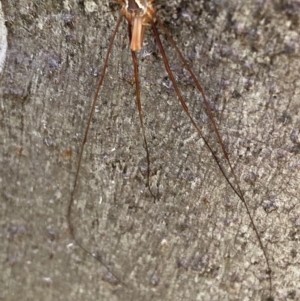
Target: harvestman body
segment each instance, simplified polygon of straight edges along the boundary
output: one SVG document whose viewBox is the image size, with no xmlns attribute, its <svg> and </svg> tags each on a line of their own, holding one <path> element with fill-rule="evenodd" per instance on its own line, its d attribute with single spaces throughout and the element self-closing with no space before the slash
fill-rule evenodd
<svg viewBox="0 0 300 301">
<path fill-rule="evenodd" d="M 117 278 L 107 265 L 99 258 L 85 248 L 77 239 L 71 217 L 73 203 L 78 181 L 84 149 L 86 142 L 97 99 L 103 82 L 108 64 L 109 57 L 118 29 L 124 16 L 128 22 L 128 30 L 130 41 L 130 46 L 134 67 L 136 96 L 136 100 L 143 138 L 145 146 L 148 167 L 147 182 L 149 187 L 150 169 L 150 157 L 145 132 L 142 114 L 138 62 L 136 52 L 141 50 L 146 27 L 151 27 L 158 47 L 163 60 L 164 66 L 172 83 L 177 96 L 187 116 L 211 153 L 214 160 L 225 179 L 228 184 L 243 204 L 245 208 L 265 259 L 269 274 L 269 282 L 270 298 L 272 295 L 272 282 L 271 271 L 268 257 L 266 251 L 254 222 L 252 215 L 246 201 L 224 145 L 208 102 L 200 84 L 192 70 L 174 41 L 157 16 L 153 4 L 154 0 L 117 0 L 118 3 L 122 5 L 121 14 L 118 20 L 109 45 L 103 68 L 93 100 L 87 123 L 83 140 L 81 147 L 74 181 L 68 208 L 67 217 L 71 235 L 76 243 L 84 250 L 103 264 L 112 275 L 122 284 L 122 280 Z M 160 27 L 169 42 L 173 47 L 180 58 L 185 68 L 190 74 L 196 88 L 202 96 L 206 111 L 220 146 L 222 155 L 227 163 L 233 180 L 230 180 L 220 162 L 219 156 L 214 150 L 189 112 L 188 108 L 180 91 L 170 67 L 169 62 L 164 50 L 156 25 Z"/>
</svg>

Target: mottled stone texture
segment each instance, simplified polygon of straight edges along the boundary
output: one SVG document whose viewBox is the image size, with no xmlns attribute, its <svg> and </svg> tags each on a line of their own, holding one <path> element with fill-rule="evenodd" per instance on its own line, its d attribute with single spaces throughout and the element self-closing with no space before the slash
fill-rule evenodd
<svg viewBox="0 0 300 301">
<path fill-rule="evenodd" d="M 168 78 L 150 30 L 146 32 L 145 46 L 140 55 L 141 98 L 150 158 L 150 183 L 154 199 L 147 188 L 147 161 L 135 101 L 133 72 L 128 43 L 126 21 L 117 37 L 93 119 L 84 156 L 72 214 L 76 235 L 80 243 L 108 267 L 110 272 L 98 261 L 78 247 L 70 237 L 66 215 L 81 143 L 87 118 L 112 31 L 119 15 L 119 6 L 112 1 L 96 0 L 4 1 L 2 5 L 8 31 L 8 51 L 5 66 L 0 78 L 0 238 L 0 300 L 7 300 L 224 300 L 269 300 L 268 278 L 266 261 L 243 204 L 232 191 L 182 109 Z M 300 8 L 299 1 L 206 1 L 158 1 L 159 15 L 192 67 L 207 95 L 234 169 L 272 268 L 272 293 L 274 300 L 300 300 L 299 247 L 300 233 L 299 192 L 300 151 L 299 22 Z M 210 125 L 201 98 L 172 48 L 164 42 L 171 66 L 192 115 L 220 158 L 220 162 L 232 178 Z"/>
</svg>

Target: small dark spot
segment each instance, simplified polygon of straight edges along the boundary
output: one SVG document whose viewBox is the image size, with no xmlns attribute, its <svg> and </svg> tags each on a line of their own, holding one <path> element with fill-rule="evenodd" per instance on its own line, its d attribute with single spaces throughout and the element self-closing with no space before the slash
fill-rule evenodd
<svg viewBox="0 0 300 301">
<path fill-rule="evenodd" d="M 70 149 L 64 149 L 62 153 L 63 158 L 66 159 L 70 159 L 72 155 L 72 150 Z"/>
<path fill-rule="evenodd" d="M 65 41 L 68 42 L 76 42 L 76 35 L 71 33 L 69 33 L 65 35 Z M 69 53 L 70 58 L 71 57 L 74 57 L 75 56 L 74 53 Z"/>
<path fill-rule="evenodd" d="M 296 155 L 300 154 L 300 144 L 296 145 L 292 146 L 294 147 L 289 148 L 289 152 Z"/>
<path fill-rule="evenodd" d="M 180 223 L 176 224 L 176 231 L 178 231 L 180 233 L 184 232 L 188 227 L 185 223 Z"/>
<path fill-rule="evenodd" d="M 262 152 L 262 148 L 257 148 L 259 149 L 255 149 L 252 153 L 252 155 L 256 157 L 257 156 Z"/>
<path fill-rule="evenodd" d="M 111 12 L 115 12 L 120 10 L 120 4 L 117 3 L 117 1 L 113 1 L 112 3 L 110 0 L 109 4 L 109 8 Z"/>
<path fill-rule="evenodd" d="M 278 205 L 276 200 L 267 200 L 263 202 L 262 206 L 266 213 L 270 213 L 275 210 L 277 210 L 279 206 Z"/>
<path fill-rule="evenodd" d="M 248 172 L 244 179 L 245 182 L 251 185 L 254 185 L 258 178 L 258 175 L 257 174 L 253 172 L 249 172 L 249 174 Z"/>
<path fill-rule="evenodd" d="M 70 28 L 70 29 L 74 29 L 74 24 L 75 16 L 70 13 L 69 11 L 65 11 L 62 16 L 63 22 L 64 22 L 64 26 Z"/>
<path fill-rule="evenodd" d="M 292 249 L 291 252 L 291 256 L 292 258 L 296 258 L 297 256 L 297 250 L 296 249 Z"/>
<path fill-rule="evenodd" d="M 78 6 L 84 13 L 85 11 L 85 9 L 84 0 L 79 0 L 78 2 Z"/>
<path fill-rule="evenodd" d="M 266 272 L 267 275 L 271 275 L 272 272 L 271 269 L 267 269 Z"/>
<path fill-rule="evenodd" d="M 292 123 L 292 119 L 291 115 L 286 112 L 283 112 L 282 115 L 277 118 L 277 121 L 283 124 L 283 125 L 287 125 Z"/>
<path fill-rule="evenodd" d="M 182 268 L 187 270 L 189 268 L 189 264 L 190 264 L 188 259 L 186 258 L 178 258 L 177 261 L 177 266 L 178 268 Z"/>
<path fill-rule="evenodd" d="M 296 291 L 294 290 L 290 290 L 292 291 L 288 291 L 287 296 L 287 298 L 294 300 L 296 296 Z"/>
<path fill-rule="evenodd" d="M 56 240 L 57 236 L 55 232 L 56 231 L 51 230 L 47 230 L 47 238 L 50 240 L 48 241 L 54 242 L 52 241 Z"/>
<path fill-rule="evenodd" d="M 209 200 L 207 196 L 205 196 L 200 200 L 206 205 L 210 204 L 209 203 Z"/>
<path fill-rule="evenodd" d="M 94 228 L 99 226 L 99 220 L 98 219 L 94 219 L 92 222 L 92 229 L 96 229 Z"/>
<path fill-rule="evenodd" d="M 61 60 L 60 59 L 56 59 L 52 57 L 48 57 L 47 60 L 49 66 L 51 70 L 51 71 L 58 70 L 59 67 L 61 63 Z"/>
<path fill-rule="evenodd" d="M 29 91 L 24 90 L 26 89 L 16 88 L 10 88 L 12 89 L 8 89 L 4 90 L 4 98 L 8 100 L 9 99 L 14 101 L 18 101 L 23 102 L 27 99 L 29 95 L 28 94 Z"/>
<path fill-rule="evenodd" d="M 295 242 L 299 241 L 299 238 L 300 236 L 297 230 L 293 231 L 292 230 L 289 234 L 290 238 L 292 241 L 297 241 Z"/>
<path fill-rule="evenodd" d="M 236 90 L 234 90 L 232 94 L 232 98 L 234 99 L 238 99 L 241 98 L 241 94 Z"/>
</svg>

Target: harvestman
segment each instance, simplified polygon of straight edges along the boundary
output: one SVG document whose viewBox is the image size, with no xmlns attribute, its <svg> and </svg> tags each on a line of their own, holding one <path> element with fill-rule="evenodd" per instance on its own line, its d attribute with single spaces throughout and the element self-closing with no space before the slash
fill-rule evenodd
<svg viewBox="0 0 300 301">
<path fill-rule="evenodd" d="M 228 155 L 214 118 L 208 101 L 200 84 L 183 55 L 157 15 L 154 6 L 154 0 L 117 0 L 118 3 L 122 5 L 121 14 L 118 20 L 110 41 L 103 68 L 93 100 L 86 127 L 83 140 L 81 147 L 72 190 L 69 202 L 67 216 L 70 232 L 72 237 L 79 247 L 97 259 L 111 273 L 122 283 L 122 280 L 117 278 L 111 271 L 109 267 L 98 257 L 91 252 L 85 249 L 77 239 L 71 217 L 73 203 L 78 181 L 84 149 L 86 142 L 97 99 L 104 80 L 109 59 L 116 35 L 124 16 L 127 19 L 131 53 L 134 67 L 134 72 L 136 96 L 136 101 L 146 153 L 147 163 L 148 168 L 147 173 L 147 183 L 149 187 L 150 169 L 150 158 L 142 114 L 138 63 L 138 59 L 136 53 L 141 50 L 146 27 L 151 27 L 166 70 L 182 107 L 195 129 L 206 145 L 219 169 L 229 185 L 242 203 L 245 208 L 265 259 L 269 275 L 269 282 L 270 298 L 272 294 L 272 279 L 269 261 L 266 251 L 254 222 L 253 218 L 244 196 Z M 185 68 L 189 73 L 193 81 L 196 88 L 202 96 L 206 111 L 216 135 L 219 144 L 222 150 L 222 154 L 225 158 L 234 181 L 230 180 L 220 162 L 218 155 L 203 134 L 196 122 L 191 115 L 182 95 L 172 72 L 158 32 L 157 25 L 163 32 L 169 42 L 175 50 L 183 64 Z"/>
</svg>

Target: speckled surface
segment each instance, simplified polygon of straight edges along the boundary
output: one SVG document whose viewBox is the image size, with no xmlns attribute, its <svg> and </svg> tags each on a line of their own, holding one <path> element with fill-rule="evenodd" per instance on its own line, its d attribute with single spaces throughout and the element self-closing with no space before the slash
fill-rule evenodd
<svg viewBox="0 0 300 301">
<path fill-rule="evenodd" d="M 123 283 L 118 282 L 100 263 L 78 247 L 70 237 L 66 217 L 68 203 L 86 120 L 111 34 L 119 14 L 117 5 L 108 1 L 27 1 L 2 1 L 8 34 L 8 51 L 4 70 L 0 77 L 0 184 L 1 189 L 0 300 L 265 300 L 269 297 L 266 262 L 244 207 L 227 184 L 208 151 L 183 112 L 167 76 L 150 30 L 147 34 L 145 49 L 141 54 L 140 69 L 142 106 L 151 161 L 150 182 L 153 192 L 160 195 L 154 200 L 146 186 L 146 156 L 135 103 L 132 67 L 125 22 L 117 38 L 94 116 L 83 162 L 72 215 L 78 240 L 91 252 L 97 255 Z M 272 271 L 272 295 L 275 300 L 296 300 L 300 299 L 299 248 L 300 223 L 299 202 L 300 138 L 299 91 L 299 19 L 300 7 L 297 1 L 192 1 L 157 1 L 160 8 L 158 13 L 197 75 L 210 102 L 233 166 L 267 254 Z M 186 72 L 170 47 L 165 43 L 175 75 L 192 115 L 217 152 L 221 155 L 200 98 Z M 221 161 L 227 171 L 226 160 Z"/>
</svg>

